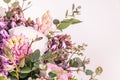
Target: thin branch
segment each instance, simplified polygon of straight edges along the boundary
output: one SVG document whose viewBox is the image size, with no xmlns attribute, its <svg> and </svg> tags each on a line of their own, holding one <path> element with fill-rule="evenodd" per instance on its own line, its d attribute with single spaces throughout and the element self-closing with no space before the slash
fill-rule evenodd
<svg viewBox="0 0 120 80">
<path fill-rule="evenodd" d="M 31 4 L 30 6 L 29 6 L 22 10 L 23 12 L 32 6 Z"/>
</svg>

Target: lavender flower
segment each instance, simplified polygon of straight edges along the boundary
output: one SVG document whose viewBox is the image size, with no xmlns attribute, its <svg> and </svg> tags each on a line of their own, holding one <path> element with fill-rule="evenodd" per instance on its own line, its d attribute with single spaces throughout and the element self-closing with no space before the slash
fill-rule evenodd
<svg viewBox="0 0 120 80">
<path fill-rule="evenodd" d="M 4 19 L 5 22 L 7 22 L 7 27 L 8 25 L 7 30 L 8 30 L 14 27 L 20 26 L 21 25 L 25 25 L 26 21 L 26 18 L 25 20 L 23 12 L 21 8 L 22 7 L 18 7 L 16 8 L 11 8 L 7 11 L 9 12 L 6 12 L 7 14 Z"/>
<path fill-rule="evenodd" d="M 48 48 L 52 50 L 52 51 L 56 51 L 58 49 L 63 49 L 68 48 L 72 46 L 71 41 L 71 40 L 70 36 L 65 34 L 66 35 L 57 35 L 51 38 L 49 42 L 48 43 Z"/>
<path fill-rule="evenodd" d="M 6 79 L 8 75 L 8 71 L 10 71 L 14 69 L 15 68 L 11 62 L 11 61 L 4 57 L 2 56 L 4 55 L 0 55 L 0 65 L 1 63 L 0 68 L 0 75 L 6 77 Z"/>
<path fill-rule="evenodd" d="M 2 50 L 3 45 L 3 41 L 9 37 L 9 36 L 6 30 L 5 31 L 6 25 L 6 23 L 2 21 L 0 21 L 0 54 L 3 54 L 3 48 Z"/>
</svg>

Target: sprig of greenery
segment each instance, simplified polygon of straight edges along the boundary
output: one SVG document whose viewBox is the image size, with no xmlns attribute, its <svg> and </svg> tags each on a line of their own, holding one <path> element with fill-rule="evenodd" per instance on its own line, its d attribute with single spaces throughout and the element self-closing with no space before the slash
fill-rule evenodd
<svg viewBox="0 0 120 80">
<path fill-rule="evenodd" d="M 67 9 L 65 16 L 65 19 L 61 20 L 61 21 L 57 19 L 54 19 L 53 22 L 56 26 L 57 28 L 58 29 L 62 31 L 63 30 L 74 24 L 80 23 L 83 22 L 78 19 L 74 18 L 76 15 L 79 15 L 80 11 L 79 12 L 80 7 L 81 6 L 79 6 L 75 8 L 75 4 L 73 4 L 72 7 L 72 14 L 69 14 Z"/>
</svg>

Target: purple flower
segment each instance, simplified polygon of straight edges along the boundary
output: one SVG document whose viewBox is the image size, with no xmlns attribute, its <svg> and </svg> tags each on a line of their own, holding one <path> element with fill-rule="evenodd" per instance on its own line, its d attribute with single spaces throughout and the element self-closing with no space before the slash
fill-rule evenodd
<svg viewBox="0 0 120 80">
<path fill-rule="evenodd" d="M 28 51 L 28 48 L 30 44 L 31 43 L 29 43 L 27 38 L 21 35 L 22 36 L 13 36 L 5 41 L 4 44 L 5 47 L 9 48 L 12 52 L 14 56 L 14 60 L 17 62 L 18 62 L 28 54 L 30 54 L 32 52 L 31 47 Z"/>
<path fill-rule="evenodd" d="M 72 46 L 71 41 L 71 40 L 70 36 L 65 34 L 66 35 L 57 35 L 51 38 L 49 42 L 48 43 L 49 50 L 50 48 L 52 51 L 56 51 L 58 49 L 63 49 L 68 48 Z"/>
<path fill-rule="evenodd" d="M 6 77 L 7 79 L 8 72 L 9 70 L 13 70 L 14 68 L 14 66 L 10 63 L 12 62 L 1 55 L 0 56 L 0 75 Z"/>
<path fill-rule="evenodd" d="M 6 33 L 6 29 L 5 31 L 4 29 L 0 31 L 0 55 L 4 53 L 2 52 L 4 52 L 2 48 L 3 46 L 4 40 L 6 40 L 9 36 L 7 32 Z"/>
<path fill-rule="evenodd" d="M 7 13 L 10 13 L 11 15 L 10 16 L 6 16 L 4 17 L 4 21 L 7 22 L 7 30 L 12 29 L 10 28 L 16 27 L 21 25 L 25 25 L 26 19 L 25 20 L 24 15 L 22 9 L 19 7 L 15 8 L 10 8 L 9 11 L 5 12 Z"/>
<path fill-rule="evenodd" d="M 0 31 L 6 28 L 7 23 L 2 21 L 0 21 Z"/>
</svg>

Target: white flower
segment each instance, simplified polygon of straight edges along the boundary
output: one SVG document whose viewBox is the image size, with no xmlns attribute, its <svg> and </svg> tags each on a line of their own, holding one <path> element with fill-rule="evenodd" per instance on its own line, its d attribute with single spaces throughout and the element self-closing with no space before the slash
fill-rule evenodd
<svg viewBox="0 0 120 80">
<path fill-rule="evenodd" d="M 42 37 L 42 39 L 37 41 L 33 42 L 31 46 L 31 48 L 34 52 L 36 49 L 39 49 L 42 55 L 44 53 L 47 48 L 47 45 L 48 39 L 45 35 L 40 32 L 36 31 L 35 29 L 31 27 L 19 26 L 20 27 L 16 27 L 9 30 L 10 35 L 13 36 L 18 36 L 22 34 L 23 35 L 28 38 L 30 42 L 33 40 L 34 40 L 38 37 Z"/>
</svg>

